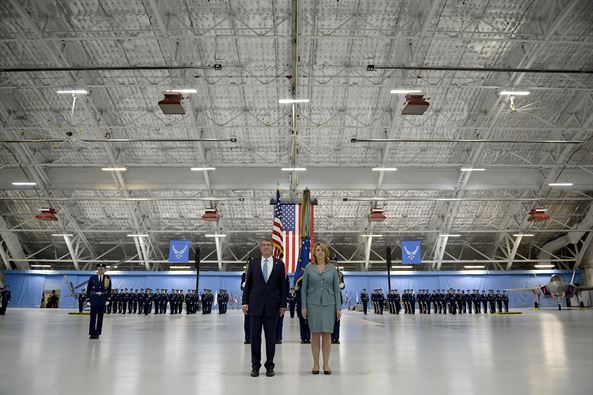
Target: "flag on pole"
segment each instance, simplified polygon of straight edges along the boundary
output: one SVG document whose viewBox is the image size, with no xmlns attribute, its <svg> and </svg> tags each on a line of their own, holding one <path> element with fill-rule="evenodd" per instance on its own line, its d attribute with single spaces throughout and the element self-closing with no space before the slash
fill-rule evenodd
<svg viewBox="0 0 593 395">
<path fill-rule="evenodd" d="M 302 241 L 301 236 L 302 223 L 303 213 L 302 204 L 281 204 L 281 217 L 283 228 L 281 233 L 282 247 L 284 253 L 283 258 L 286 273 L 294 273 L 298 265 Z M 314 207 L 310 207 L 310 215 L 308 225 L 312 235 L 314 227 Z M 273 235 L 273 242 L 276 236 Z"/>
<path fill-rule="evenodd" d="M 310 259 L 311 247 L 312 221 L 312 213 L 310 201 L 310 191 L 305 188 L 301 205 L 300 238 L 301 242 L 298 263 L 295 271 L 294 284 L 295 289 L 298 289 L 302 280 L 305 266 L 309 263 Z"/>
<path fill-rule="evenodd" d="M 276 199 L 274 207 L 274 217 L 272 239 L 274 247 L 273 257 L 282 260 L 284 256 L 284 240 L 283 231 L 282 210 L 280 202 L 280 195 L 279 190 L 277 190 Z"/>
</svg>

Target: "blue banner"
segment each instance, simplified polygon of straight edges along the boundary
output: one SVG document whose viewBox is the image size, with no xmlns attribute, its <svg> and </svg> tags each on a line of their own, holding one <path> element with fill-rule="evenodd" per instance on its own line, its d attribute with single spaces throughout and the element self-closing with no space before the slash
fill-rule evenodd
<svg viewBox="0 0 593 395">
<path fill-rule="evenodd" d="M 188 262 L 189 260 L 190 240 L 171 240 L 170 243 L 169 256 L 168 260 L 171 262 Z"/>
<path fill-rule="evenodd" d="M 402 240 L 401 244 L 402 248 L 402 264 L 421 264 L 422 257 L 422 253 L 421 240 Z"/>
</svg>

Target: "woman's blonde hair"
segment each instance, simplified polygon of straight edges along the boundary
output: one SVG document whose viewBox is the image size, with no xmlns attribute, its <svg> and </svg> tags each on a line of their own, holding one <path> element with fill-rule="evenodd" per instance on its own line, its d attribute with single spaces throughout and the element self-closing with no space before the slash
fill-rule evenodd
<svg viewBox="0 0 593 395">
<path fill-rule="evenodd" d="M 313 250 L 313 263 L 317 264 L 317 258 L 315 252 L 317 246 L 320 246 L 321 248 L 325 253 L 325 264 L 328 264 L 330 260 L 330 252 L 328 247 L 326 244 L 318 242 L 319 243 L 315 243 Z"/>
</svg>

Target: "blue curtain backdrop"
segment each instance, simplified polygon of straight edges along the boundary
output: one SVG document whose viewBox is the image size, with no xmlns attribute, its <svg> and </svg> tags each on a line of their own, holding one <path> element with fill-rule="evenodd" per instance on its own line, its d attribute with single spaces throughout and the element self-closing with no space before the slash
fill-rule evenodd
<svg viewBox="0 0 593 395">
<path fill-rule="evenodd" d="M 502 290 L 506 288 L 518 288 L 535 287 L 548 281 L 553 272 L 559 274 L 567 281 L 571 281 L 573 271 L 513 271 L 511 272 L 412 272 L 391 274 L 391 289 L 415 289 L 427 289 L 431 291 L 435 289 L 490 290 Z M 87 280 L 95 272 L 85 271 L 13 271 L 3 271 L 5 284 L 10 284 L 12 292 L 11 307 L 39 307 L 43 289 L 55 289 L 61 291 L 60 308 L 77 308 L 77 302 L 71 295 L 66 279 L 76 286 Z M 189 290 L 195 288 L 195 274 L 174 272 L 110 272 L 114 288 L 142 289 L 140 288 Z M 387 294 L 388 288 L 387 274 L 383 272 L 344 272 L 345 288 L 343 292 L 344 308 L 353 305 L 359 301 L 360 294 L 365 287 L 369 292 L 380 287 Z M 226 289 L 231 295 L 231 308 L 237 308 L 240 304 L 240 282 L 241 272 L 201 272 L 200 277 L 200 293 L 207 288 L 212 290 L 216 296 L 219 289 Z M 510 307 L 532 307 L 535 299 L 534 294 L 528 293 L 509 293 Z M 555 306 L 555 301 L 542 299 L 542 306 Z M 574 282 L 579 283 L 582 275 L 577 271 Z M 82 291 L 83 286 L 76 291 Z"/>
</svg>

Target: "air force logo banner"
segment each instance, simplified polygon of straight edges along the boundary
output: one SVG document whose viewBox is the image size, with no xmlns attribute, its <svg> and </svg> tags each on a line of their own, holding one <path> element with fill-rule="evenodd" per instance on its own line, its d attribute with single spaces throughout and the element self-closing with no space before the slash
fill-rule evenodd
<svg viewBox="0 0 593 395">
<path fill-rule="evenodd" d="M 421 264 L 422 257 L 421 244 L 421 240 L 402 240 L 402 264 Z"/>
<path fill-rule="evenodd" d="M 168 260 L 171 262 L 188 262 L 189 260 L 190 240 L 171 240 L 170 243 L 169 256 Z"/>
</svg>

